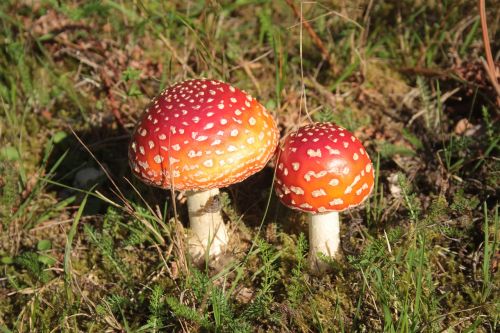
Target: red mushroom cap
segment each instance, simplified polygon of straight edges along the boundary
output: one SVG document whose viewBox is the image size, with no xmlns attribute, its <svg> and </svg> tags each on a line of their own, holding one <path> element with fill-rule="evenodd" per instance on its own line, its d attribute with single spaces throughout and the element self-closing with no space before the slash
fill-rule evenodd
<svg viewBox="0 0 500 333">
<path fill-rule="evenodd" d="M 280 148 L 277 164 L 275 188 L 277 195 L 284 204 L 292 208 L 313 213 L 319 213 L 331 211 L 342 211 L 360 204 L 368 197 L 372 190 L 374 183 L 374 175 L 372 163 L 366 151 L 361 142 L 345 129 L 332 123 L 315 123 L 303 127 L 287 136 Z"/>
<path fill-rule="evenodd" d="M 129 161 L 134 174 L 145 182 L 163 188 L 173 187 L 178 190 L 204 190 L 223 187 L 243 180 L 263 168 L 275 151 L 279 134 L 275 121 L 262 105 L 249 95 L 223 82 L 205 79 L 196 79 L 178 83 L 166 89 L 154 99 L 143 115 L 133 133 L 129 150 Z"/>
</svg>

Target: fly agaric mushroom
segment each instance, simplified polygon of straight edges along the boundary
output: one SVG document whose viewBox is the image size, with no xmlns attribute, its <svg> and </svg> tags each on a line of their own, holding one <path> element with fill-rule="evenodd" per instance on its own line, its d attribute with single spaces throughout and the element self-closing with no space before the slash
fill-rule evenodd
<svg viewBox="0 0 500 333">
<path fill-rule="evenodd" d="M 333 258 L 336 254 L 340 242 L 339 233 L 339 212 L 361 204 L 371 193 L 374 183 L 374 176 L 372 163 L 366 151 L 361 142 L 345 129 L 332 123 L 316 123 L 307 125 L 288 135 L 280 147 L 277 164 L 275 190 L 281 201 L 288 207 L 310 213 L 308 217 L 309 221 L 309 240 L 310 244 L 309 261 L 312 271 L 320 273 L 329 267 L 320 261 L 318 253 Z"/>
<path fill-rule="evenodd" d="M 134 174 L 144 182 L 165 189 L 171 188 L 186 192 L 189 217 L 192 236 L 188 239 L 189 251 L 196 262 L 200 262 L 207 253 L 211 256 L 218 256 L 228 242 L 228 234 L 220 213 L 220 207 L 214 207 L 220 188 L 242 181 L 263 168 L 276 150 L 279 134 L 275 121 L 263 106 L 248 94 L 220 81 L 205 79 L 195 79 L 178 83 L 166 89 L 152 101 L 139 121 L 133 133 L 129 149 L 129 161 Z"/>
</svg>

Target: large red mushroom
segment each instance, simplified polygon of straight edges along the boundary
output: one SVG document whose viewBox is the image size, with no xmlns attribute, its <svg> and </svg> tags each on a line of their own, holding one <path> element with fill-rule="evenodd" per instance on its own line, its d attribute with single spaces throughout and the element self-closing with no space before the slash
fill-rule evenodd
<svg viewBox="0 0 500 333">
<path fill-rule="evenodd" d="M 336 257 L 340 241 L 339 212 L 343 211 L 361 204 L 371 193 L 374 183 L 374 173 L 372 163 L 365 149 L 361 143 L 352 133 L 337 125 L 330 123 L 314 123 L 300 128 L 286 137 L 280 147 L 277 163 L 275 190 L 281 201 L 288 207 L 309 213 L 309 240 L 310 244 L 309 261 L 313 271 L 322 272 L 328 267 L 319 260 L 319 252 L 328 257 Z"/>
<path fill-rule="evenodd" d="M 250 95 L 224 82 L 206 79 L 194 79 L 175 84 L 164 90 L 158 97 L 154 98 L 139 121 L 133 133 L 129 149 L 129 161 L 134 174 L 144 182 L 162 188 L 186 191 L 191 233 L 188 244 L 194 260 L 199 261 L 207 256 L 218 256 L 228 243 L 228 233 L 220 213 L 220 208 L 213 205 L 220 188 L 242 181 L 263 168 L 274 153 L 279 139 L 279 133 L 274 119 L 260 103 Z"/>
</svg>

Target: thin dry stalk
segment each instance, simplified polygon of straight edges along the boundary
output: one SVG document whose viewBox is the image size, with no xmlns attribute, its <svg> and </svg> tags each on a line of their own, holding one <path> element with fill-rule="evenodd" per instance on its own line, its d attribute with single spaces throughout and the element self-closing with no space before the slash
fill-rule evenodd
<svg viewBox="0 0 500 333">
<path fill-rule="evenodd" d="M 497 80 L 497 73 L 495 65 L 493 59 L 489 37 L 486 16 L 485 0 L 479 0 L 479 9 L 481 24 L 482 31 L 482 35 L 486 56 L 487 65 L 485 63 L 485 68 L 491 82 L 497 94 L 497 98 L 496 101 L 498 106 L 500 106 L 500 85 Z"/>
<path fill-rule="evenodd" d="M 323 58 L 327 61 L 332 71 L 335 75 L 339 72 L 335 65 L 330 52 L 327 49 L 322 41 L 316 33 L 311 25 L 309 21 L 305 20 L 299 9 L 297 7 L 292 0 L 285 0 L 294 13 L 295 15 L 306 29 L 311 38 L 322 54 Z"/>
</svg>

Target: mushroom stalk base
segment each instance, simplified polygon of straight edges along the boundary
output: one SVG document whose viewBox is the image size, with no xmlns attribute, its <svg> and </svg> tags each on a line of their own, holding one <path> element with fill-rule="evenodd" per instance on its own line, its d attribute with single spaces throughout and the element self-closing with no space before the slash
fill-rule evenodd
<svg viewBox="0 0 500 333">
<path fill-rule="evenodd" d="M 190 228 L 191 234 L 188 239 L 189 252 L 195 263 L 199 263 L 210 257 L 215 257 L 221 254 L 224 248 L 228 243 L 228 234 L 221 215 L 218 199 L 219 189 L 211 189 L 211 190 L 196 192 L 187 192 L 187 201 L 190 224 Z"/>
<path fill-rule="evenodd" d="M 340 231 L 339 212 L 328 212 L 330 213 L 314 214 L 309 214 L 309 242 L 310 246 L 309 255 L 309 262 L 310 268 L 313 273 L 323 273 L 328 269 L 329 265 L 320 259 L 320 253 L 325 256 L 333 258 L 336 256 L 340 241 L 339 235 Z"/>
</svg>

